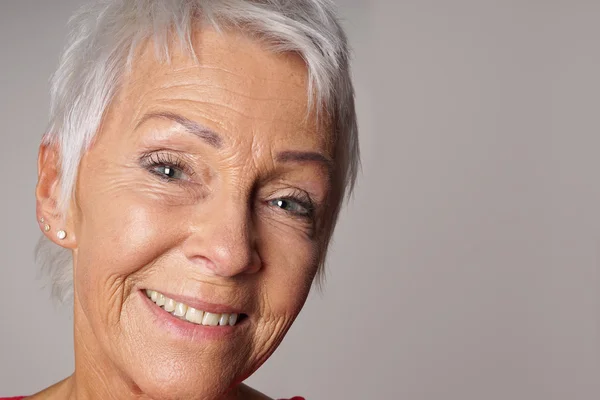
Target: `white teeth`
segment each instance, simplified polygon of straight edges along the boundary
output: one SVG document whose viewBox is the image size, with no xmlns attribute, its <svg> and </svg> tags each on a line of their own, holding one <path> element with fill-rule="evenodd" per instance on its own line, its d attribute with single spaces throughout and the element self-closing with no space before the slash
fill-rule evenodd
<svg viewBox="0 0 600 400">
<path fill-rule="evenodd" d="M 173 300 L 169 298 L 167 298 L 164 305 L 164 310 L 168 312 L 172 312 L 174 311 L 176 306 L 176 302 Z"/>
<path fill-rule="evenodd" d="M 229 319 L 229 314 L 225 313 L 222 313 L 219 322 L 220 327 L 221 326 L 223 326 L 228 325 Z"/>
<path fill-rule="evenodd" d="M 203 311 L 196 310 L 196 309 L 192 307 L 188 307 L 187 314 L 186 312 L 185 319 L 188 321 L 197 324 L 202 324 L 203 317 L 204 313 Z"/>
<path fill-rule="evenodd" d="M 146 290 L 145 293 L 154 303 L 164 308 L 164 310 L 179 318 L 195 324 L 209 326 L 232 326 L 236 325 L 239 315 L 237 314 L 203 312 L 202 310 L 198 310 L 183 303 L 176 302 L 175 300 L 169 298 L 158 292 L 151 290 Z"/>
<path fill-rule="evenodd" d="M 184 317 L 186 314 L 188 308 L 185 304 L 181 303 L 177 303 L 173 314 L 178 317 Z"/>
<path fill-rule="evenodd" d="M 214 313 L 205 312 L 204 317 L 201 325 L 216 326 L 219 324 L 220 314 L 212 314 Z"/>
</svg>

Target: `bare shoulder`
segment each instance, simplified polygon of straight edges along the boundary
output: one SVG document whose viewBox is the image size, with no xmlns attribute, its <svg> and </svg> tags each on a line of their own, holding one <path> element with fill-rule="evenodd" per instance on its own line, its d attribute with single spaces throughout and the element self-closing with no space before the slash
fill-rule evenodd
<svg viewBox="0 0 600 400">
<path fill-rule="evenodd" d="M 273 399 L 258 391 L 246 385 L 242 384 L 239 388 L 239 392 L 241 396 L 241 399 L 248 400 L 273 400 Z"/>
</svg>

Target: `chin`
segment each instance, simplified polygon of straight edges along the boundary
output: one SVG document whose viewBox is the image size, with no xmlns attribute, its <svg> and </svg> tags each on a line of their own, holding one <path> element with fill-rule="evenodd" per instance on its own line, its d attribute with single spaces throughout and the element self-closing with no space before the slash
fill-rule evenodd
<svg viewBox="0 0 600 400">
<path fill-rule="evenodd" d="M 134 393 L 143 394 L 153 399 L 193 399 L 212 400 L 220 399 L 248 374 L 250 366 L 248 362 L 251 358 L 252 345 L 250 324 L 240 324 L 239 328 L 231 333 L 219 335 L 208 335 L 197 327 L 173 318 L 162 310 L 156 309 L 141 296 L 135 300 L 135 307 L 126 307 L 121 333 L 118 337 L 122 344 L 113 356 L 117 364 L 121 364 L 123 373 L 128 376 Z M 143 311 L 146 306 L 157 315 Z"/>
<path fill-rule="evenodd" d="M 168 360 L 157 357 L 155 362 L 141 364 L 129 375 L 133 377 L 133 388 L 134 393 L 147 396 L 153 399 L 168 400 L 184 399 L 195 400 L 216 400 L 220 399 L 233 388 L 233 384 L 236 380 L 233 371 L 225 371 L 221 366 L 208 363 L 200 366 L 200 361 L 195 365 L 190 365 L 186 362 L 179 361 L 175 359 Z"/>
</svg>

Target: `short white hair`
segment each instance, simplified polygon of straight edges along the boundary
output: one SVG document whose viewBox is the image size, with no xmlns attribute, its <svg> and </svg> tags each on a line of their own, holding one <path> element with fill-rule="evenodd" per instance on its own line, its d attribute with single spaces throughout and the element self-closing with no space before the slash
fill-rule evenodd
<svg viewBox="0 0 600 400">
<path fill-rule="evenodd" d="M 335 198 L 330 206 L 330 222 L 326 235 L 323 259 L 344 198 L 350 197 L 359 167 L 358 133 L 354 101 L 354 94 L 349 65 L 349 51 L 346 36 L 338 20 L 333 2 L 327 0 L 100 0 L 82 8 L 70 21 L 70 35 L 56 72 L 51 81 L 51 105 L 49 126 L 43 139 L 44 144 L 57 146 L 60 152 L 61 172 L 59 210 L 64 216 L 73 197 L 80 161 L 99 129 L 103 117 L 132 62 L 137 46 L 149 39 L 154 42 L 158 60 L 169 61 L 169 41 L 173 36 L 195 58 L 192 42 L 192 32 L 198 22 L 220 30 L 224 27 L 241 30 L 261 39 L 275 52 L 293 52 L 299 54 L 307 64 L 309 106 L 326 110 L 335 144 Z M 50 275 L 53 295 L 62 302 L 72 299 L 73 262 L 70 250 L 59 247 L 42 235 L 36 249 L 36 259 L 44 271 Z M 316 280 L 321 283 L 323 276 L 322 263 Z"/>
</svg>

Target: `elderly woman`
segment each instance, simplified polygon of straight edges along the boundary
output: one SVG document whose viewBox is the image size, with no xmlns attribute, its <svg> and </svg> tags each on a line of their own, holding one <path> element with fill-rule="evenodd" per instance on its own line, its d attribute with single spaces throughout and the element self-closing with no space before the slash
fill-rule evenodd
<svg viewBox="0 0 600 400">
<path fill-rule="evenodd" d="M 259 399 L 269 398 L 242 384 L 277 348 L 301 309 L 312 285 L 321 275 L 327 247 L 343 200 L 350 192 L 356 176 L 359 155 L 355 112 L 346 39 L 328 0 L 103 0 L 90 5 L 73 18 L 70 40 L 52 82 L 51 124 L 41 144 L 38 163 L 37 216 L 43 235 L 38 254 L 53 279 L 55 295 L 73 299 L 75 370 L 71 376 L 30 398 L 37 399 Z"/>
</svg>

